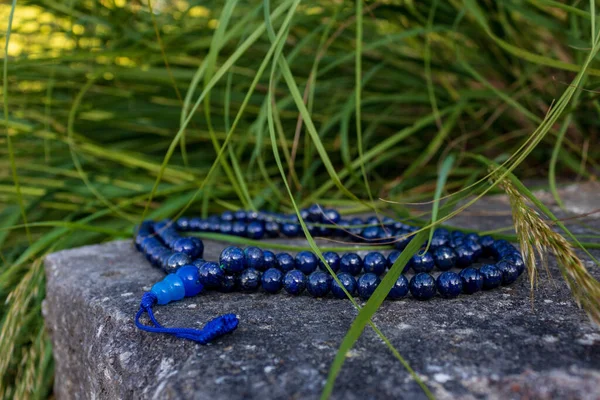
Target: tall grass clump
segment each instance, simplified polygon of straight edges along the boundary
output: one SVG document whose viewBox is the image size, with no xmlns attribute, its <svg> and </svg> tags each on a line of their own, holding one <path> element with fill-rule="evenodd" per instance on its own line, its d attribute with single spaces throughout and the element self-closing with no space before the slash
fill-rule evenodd
<svg viewBox="0 0 600 400">
<path fill-rule="evenodd" d="M 348 213 L 370 211 L 413 220 L 407 203 L 434 200 L 431 214 L 417 216 L 425 226 L 366 305 L 359 312 L 332 365 L 323 396 L 330 394 L 347 352 L 369 324 L 413 375 L 400 353 L 371 320 L 406 261 L 431 232 L 430 227 L 443 223 L 486 194 L 507 192 L 515 208 L 516 236 L 528 255 L 538 245 L 553 251 L 561 262 L 561 272 L 584 308 L 597 319 L 597 282 L 593 284 L 571 248 L 587 249 L 598 244 L 581 242 L 567 230 L 551 235 L 547 224 L 521 201 L 527 188 L 521 184 L 513 191 L 507 179 L 546 180 L 558 205 L 562 205 L 556 179 L 596 180 L 599 169 L 598 134 L 598 28 L 594 1 L 570 5 L 551 0 L 501 1 L 451 0 L 347 2 L 285 0 L 272 2 L 226 1 L 23 0 L 0 4 L 0 29 L 4 34 L 0 200 L 0 397 L 43 398 L 51 392 L 52 373 L 51 350 L 40 313 L 44 292 L 43 258 L 48 252 L 127 237 L 142 218 L 166 218 L 186 213 L 207 214 L 237 208 L 295 211 L 313 202 L 341 207 Z M 535 272 L 533 258 L 527 255 L 531 272 Z M 309 235 L 309 248 L 320 251 Z M 546 208 L 546 217 L 559 224 Z"/>
</svg>

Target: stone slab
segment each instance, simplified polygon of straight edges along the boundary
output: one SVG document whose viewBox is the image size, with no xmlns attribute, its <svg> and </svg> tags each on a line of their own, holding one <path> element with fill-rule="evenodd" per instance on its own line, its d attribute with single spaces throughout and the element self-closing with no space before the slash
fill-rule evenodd
<svg viewBox="0 0 600 400">
<path fill-rule="evenodd" d="M 230 293 L 210 293 L 158 308 L 156 317 L 167 326 L 198 326 L 218 315 L 232 311 L 241 317 L 238 330 L 208 346 L 201 346 L 188 341 L 138 331 L 132 323 L 142 293 L 164 276 L 133 249 L 131 241 L 118 241 L 54 253 L 46 258 L 47 294 L 44 309 L 47 326 L 52 336 L 56 366 L 55 393 L 59 399 L 84 398 L 113 399 L 263 399 L 318 399 L 339 344 L 357 314 L 348 301 L 300 296 Z M 514 398 L 600 398 L 600 332 L 575 305 L 553 262 L 549 266 L 555 279 L 541 278 L 532 304 L 529 283 L 524 277 L 510 287 L 447 300 L 385 302 L 373 320 L 439 399 Z M 371 329 L 367 329 L 350 353 L 335 386 L 333 399 L 425 398 L 423 392 Z M 453 222 L 459 225 L 487 229 L 510 225 L 510 218 L 505 201 L 490 200 L 471 209 Z M 205 242 L 207 258 L 217 258 L 225 243 Z M 599 278 L 600 269 L 583 256 L 588 268 Z M 583 233 L 591 227 L 575 225 L 573 229 Z M 594 256 L 600 259 L 600 251 L 593 251 Z"/>
</svg>

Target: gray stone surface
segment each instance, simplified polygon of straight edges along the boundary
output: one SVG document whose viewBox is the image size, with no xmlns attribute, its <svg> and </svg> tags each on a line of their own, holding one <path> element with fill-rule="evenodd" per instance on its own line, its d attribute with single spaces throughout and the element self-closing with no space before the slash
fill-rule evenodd
<svg viewBox="0 0 600 400">
<path fill-rule="evenodd" d="M 157 319 L 168 326 L 197 327 L 217 315 L 233 311 L 241 317 L 238 330 L 208 346 L 200 346 L 188 341 L 138 331 L 132 323 L 142 293 L 164 275 L 152 267 L 134 249 L 130 241 L 119 241 L 54 253 L 46 258 L 47 296 L 44 308 L 47 326 L 52 336 L 56 366 L 55 391 L 58 398 L 145 399 L 205 398 L 216 399 L 269 398 L 318 398 L 337 349 L 357 313 L 348 301 L 284 295 L 210 293 L 157 308 Z M 600 332 L 575 305 L 554 264 L 550 264 L 553 280 L 542 275 L 532 304 L 527 278 L 522 277 L 513 286 L 451 300 L 385 302 L 375 317 L 375 322 L 438 398 L 548 398 L 600 398 Z M 425 398 L 418 386 L 371 329 L 367 328 L 348 357 L 336 384 L 333 397 L 341 399 Z M 503 198 L 476 205 L 453 223 L 476 228 L 491 229 L 510 225 L 510 214 Z M 207 256 L 215 259 L 225 243 L 205 242 Z M 586 220 L 587 226 L 573 225 L 574 230 L 581 233 L 600 226 L 597 220 Z M 598 277 L 600 269 L 583 256 L 589 269 Z"/>
</svg>

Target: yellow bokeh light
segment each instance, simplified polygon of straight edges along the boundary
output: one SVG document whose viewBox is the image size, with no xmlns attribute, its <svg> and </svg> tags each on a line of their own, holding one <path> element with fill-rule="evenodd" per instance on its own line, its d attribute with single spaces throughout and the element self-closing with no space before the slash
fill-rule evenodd
<svg viewBox="0 0 600 400">
<path fill-rule="evenodd" d="M 207 17 L 210 15 L 210 11 L 208 8 L 201 6 L 194 6 L 189 10 L 188 14 L 193 17 Z"/>
</svg>

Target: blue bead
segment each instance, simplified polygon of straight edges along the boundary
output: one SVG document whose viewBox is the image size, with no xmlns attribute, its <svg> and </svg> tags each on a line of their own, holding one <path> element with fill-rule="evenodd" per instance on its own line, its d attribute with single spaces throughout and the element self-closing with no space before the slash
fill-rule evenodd
<svg viewBox="0 0 600 400">
<path fill-rule="evenodd" d="M 392 250 L 388 255 L 387 260 L 388 267 L 391 268 L 398 258 L 400 256 L 401 252 L 396 250 Z"/>
<path fill-rule="evenodd" d="M 190 219 L 186 217 L 180 217 L 176 222 L 176 224 L 175 225 L 177 230 L 181 231 L 185 231 L 189 230 L 189 227 Z"/>
<path fill-rule="evenodd" d="M 474 261 L 474 252 L 468 247 L 463 245 L 453 248 L 457 256 L 456 263 L 457 267 L 464 268 L 470 266 Z"/>
<path fill-rule="evenodd" d="M 376 225 L 380 226 L 382 223 L 380 219 L 376 216 L 369 216 L 365 222 L 369 225 Z"/>
<path fill-rule="evenodd" d="M 430 248 L 435 249 L 436 249 L 443 246 L 448 246 L 450 241 L 450 240 L 449 236 L 436 236 L 435 233 L 430 242 Z"/>
<path fill-rule="evenodd" d="M 263 250 L 263 254 L 264 260 L 263 269 L 261 270 L 265 270 L 271 268 L 279 268 L 279 264 L 276 257 L 274 253 L 268 250 Z"/>
<path fill-rule="evenodd" d="M 478 234 L 474 233 L 469 233 L 464 236 L 465 240 L 471 240 L 477 243 L 479 243 L 480 237 Z"/>
<path fill-rule="evenodd" d="M 305 274 L 308 275 L 315 271 L 317 267 L 317 258 L 312 252 L 308 251 L 302 251 L 296 254 L 295 261 L 295 267 Z"/>
<path fill-rule="evenodd" d="M 434 232 L 434 237 L 445 237 L 450 238 L 450 232 L 445 228 L 436 228 Z"/>
<path fill-rule="evenodd" d="M 243 237 L 246 236 L 247 232 L 247 224 L 244 222 L 238 220 L 233 222 L 232 233 L 234 235 Z"/>
<path fill-rule="evenodd" d="M 357 227 L 357 225 L 364 225 L 364 221 L 360 218 L 357 217 L 350 219 L 349 224 L 348 231 L 353 240 L 358 240 L 363 228 L 361 227 Z"/>
<path fill-rule="evenodd" d="M 220 228 L 220 221 L 219 217 L 215 216 L 212 216 L 207 219 L 207 231 L 214 232 L 218 232 Z"/>
<path fill-rule="evenodd" d="M 280 228 L 279 223 L 278 223 L 274 221 L 269 221 L 265 222 L 265 231 L 268 237 L 278 237 L 280 233 Z"/>
<path fill-rule="evenodd" d="M 412 268 L 416 273 L 425 272 L 429 272 L 433 270 L 435 266 L 434 260 L 432 256 L 428 251 L 423 254 L 418 253 L 412 256 L 407 265 L 408 268 Z"/>
<path fill-rule="evenodd" d="M 168 261 L 170 258 L 174 253 L 169 250 L 165 252 L 161 252 L 160 257 L 160 259 L 159 266 L 163 269 L 161 270 L 166 271 L 168 266 Z"/>
<path fill-rule="evenodd" d="M 304 221 L 309 221 L 309 213 L 308 209 L 301 209 L 300 212 L 300 218 Z"/>
<path fill-rule="evenodd" d="M 253 221 L 248 224 L 247 229 L 247 237 L 253 239 L 257 240 L 261 239 L 264 235 L 265 234 L 265 230 L 262 222 L 258 221 Z"/>
<path fill-rule="evenodd" d="M 201 258 L 198 258 L 192 262 L 192 265 L 197 266 L 195 267 L 199 268 L 207 262 L 207 261 Z"/>
<path fill-rule="evenodd" d="M 234 218 L 234 213 L 231 211 L 224 211 L 221 215 L 221 219 L 222 221 L 226 221 L 233 222 Z"/>
<path fill-rule="evenodd" d="M 459 236 L 461 237 L 455 237 L 450 239 L 449 246 L 453 248 L 456 248 L 460 246 L 463 246 L 464 242 L 465 241 L 463 236 Z"/>
<path fill-rule="evenodd" d="M 320 206 L 316 204 L 312 204 L 308 209 L 308 220 L 312 222 L 315 222 L 320 223 L 322 220 L 323 212 Z"/>
<path fill-rule="evenodd" d="M 286 292 L 293 295 L 297 295 L 304 291 L 306 287 L 306 276 L 299 270 L 294 269 L 287 272 L 284 276 L 283 284 Z"/>
<path fill-rule="evenodd" d="M 439 270 L 446 271 L 450 269 L 456 265 L 457 255 L 451 247 L 444 246 L 436 248 L 433 252 L 433 257 L 435 264 Z"/>
<path fill-rule="evenodd" d="M 212 262 L 206 262 L 198 268 L 200 282 L 207 288 L 219 288 L 224 280 L 225 273 L 216 263 Z"/>
<path fill-rule="evenodd" d="M 243 222 L 246 221 L 247 217 L 247 212 L 243 210 L 237 210 L 236 212 L 235 210 L 234 216 L 235 220 Z"/>
<path fill-rule="evenodd" d="M 430 274 L 426 273 L 418 273 L 412 277 L 409 284 L 409 288 L 411 293 L 413 297 L 419 300 L 427 300 L 435 296 L 436 292 L 436 285 L 435 280 Z"/>
<path fill-rule="evenodd" d="M 183 237 L 176 240 L 172 248 L 173 252 L 181 252 L 189 255 L 193 259 L 201 257 L 204 249 L 202 242 L 196 238 Z"/>
<path fill-rule="evenodd" d="M 253 268 L 246 268 L 238 277 L 238 285 L 241 290 L 249 292 L 251 291 L 255 291 L 259 288 L 261 281 L 261 273 L 257 270 Z"/>
<path fill-rule="evenodd" d="M 483 277 L 483 288 L 489 290 L 497 287 L 501 285 L 502 281 L 502 272 L 494 265 L 488 264 L 480 267 L 480 272 Z"/>
<path fill-rule="evenodd" d="M 363 264 L 362 260 L 358 254 L 354 253 L 346 253 L 341 257 L 340 264 L 340 272 L 347 272 L 353 275 L 357 275 L 361 272 Z"/>
<path fill-rule="evenodd" d="M 451 234 L 450 233 L 452 239 L 459 238 L 464 238 L 465 234 L 463 232 L 459 231 L 452 231 Z"/>
<path fill-rule="evenodd" d="M 465 240 L 463 246 L 467 247 L 468 248 L 472 251 L 473 251 L 473 261 L 474 261 L 479 258 L 483 255 L 483 249 L 481 245 L 477 242 L 470 239 L 466 239 L 468 240 Z"/>
<path fill-rule="evenodd" d="M 249 221 L 255 221 L 259 220 L 260 215 L 259 212 L 251 210 L 250 210 L 246 212 L 246 220 Z"/>
<path fill-rule="evenodd" d="M 335 252 L 328 251 L 323 253 L 323 257 L 327 263 L 334 272 L 338 272 L 340 265 L 340 256 Z M 318 264 L 320 269 L 326 271 L 327 271 L 326 267 L 325 266 L 321 260 L 319 258 Z"/>
<path fill-rule="evenodd" d="M 356 288 L 356 280 L 350 273 L 340 272 L 337 276 L 344 288 L 349 292 L 351 296 L 355 294 Z M 346 295 L 342 289 L 334 279 L 331 284 L 331 291 L 334 296 L 341 299 L 346 298 Z"/>
<path fill-rule="evenodd" d="M 295 267 L 295 263 L 294 259 L 290 254 L 286 253 L 280 253 L 276 255 L 279 267 L 283 272 L 287 272 L 293 270 Z"/>
<path fill-rule="evenodd" d="M 479 291 L 483 288 L 483 276 L 478 269 L 473 268 L 469 267 L 462 270 L 459 274 L 459 276 L 461 279 L 463 290 L 463 292 L 467 294 L 471 294 L 475 293 Z"/>
<path fill-rule="evenodd" d="M 168 258 L 166 268 L 164 268 L 167 274 L 171 273 L 175 273 L 179 268 L 183 266 L 191 263 L 192 259 L 185 253 L 175 252 Z"/>
<path fill-rule="evenodd" d="M 394 238 L 394 247 L 399 250 L 403 250 L 409 243 L 412 240 L 413 236 L 407 236 L 407 232 L 406 232 L 402 230 L 399 230 L 394 233 L 395 240 Z"/>
<path fill-rule="evenodd" d="M 462 291 L 462 282 L 461 277 L 457 274 L 453 272 L 446 271 L 439 275 L 436 280 L 436 286 L 438 291 L 442 297 L 447 298 L 453 298 L 458 296 Z"/>
<path fill-rule="evenodd" d="M 507 261 L 515 265 L 517 269 L 519 277 L 525 270 L 525 265 L 521 255 L 520 253 L 514 252 L 504 257 L 503 260 Z"/>
<path fill-rule="evenodd" d="M 334 232 L 336 236 L 343 237 L 347 236 L 350 225 L 349 221 L 345 219 L 340 219 Z"/>
<path fill-rule="evenodd" d="M 488 256 L 492 256 L 492 252 L 491 251 L 495 241 L 494 240 L 491 236 L 487 235 L 479 238 L 479 243 L 482 247 L 483 253 L 483 255 Z"/>
<path fill-rule="evenodd" d="M 241 273 L 245 269 L 246 265 L 245 260 L 245 256 L 243 250 L 237 247 L 233 246 L 229 246 L 223 250 L 219 258 L 219 264 L 227 274 L 232 275 Z"/>
<path fill-rule="evenodd" d="M 229 221 L 224 221 L 219 224 L 219 233 L 226 235 L 232 235 L 233 233 L 233 222 Z"/>
<path fill-rule="evenodd" d="M 167 304 L 171 301 L 170 296 L 170 289 L 168 285 L 164 281 L 160 281 L 153 285 L 150 291 L 157 296 L 157 302 L 159 305 L 163 305 Z"/>
<path fill-rule="evenodd" d="M 409 282 L 405 275 L 401 274 L 398 278 L 388 294 L 387 298 L 395 300 L 400 299 L 404 297 L 408 294 L 409 290 Z"/>
<path fill-rule="evenodd" d="M 282 288 L 283 273 L 279 270 L 275 268 L 270 268 L 263 273 L 261 280 L 262 286 L 265 291 L 271 293 L 276 293 Z"/>
<path fill-rule="evenodd" d="M 218 290 L 224 293 L 229 293 L 235 291 L 237 288 L 238 283 L 237 282 L 237 276 L 229 275 L 224 275 L 223 278 L 222 282 Z"/>
<path fill-rule="evenodd" d="M 154 266 L 163 268 L 163 267 L 168 259 L 173 253 L 168 249 L 163 247 L 160 251 L 154 252 L 153 255 L 151 262 Z"/>
<path fill-rule="evenodd" d="M 180 277 L 173 273 L 169 273 L 163 280 L 166 286 L 167 284 L 170 302 L 175 301 L 179 301 L 185 297 L 185 290 L 183 282 Z"/>
<path fill-rule="evenodd" d="M 365 300 L 369 299 L 381 281 L 379 277 L 375 274 L 371 273 L 366 273 L 359 277 L 357 284 L 357 291 L 360 297 Z"/>
<path fill-rule="evenodd" d="M 254 246 L 251 246 L 244 249 L 245 260 L 247 268 L 253 268 L 261 271 L 265 270 L 264 265 L 264 255 L 263 251 L 259 248 Z"/>
<path fill-rule="evenodd" d="M 381 227 L 377 226 L 370 226 L 364 228 L 361 233 L 361 236 L 364 241 L 371 242 L 375 241 L 380 238 L 382 234 L 382 230 Z"/>
<path fill-rule="evenodd" d="M 381 253 L 377 252 L 370 252 L 364 257 L 363 264 L 364 271 L 367 273 L 372 273 L 376 275 L 381 275 L 385 270 L 387 266 L 387 261 L 385 257 Z"/>
<path fill-rule="evenodd" d="M 300 230 L 300 226 L 297 224 L 286 222 L 281 225 L 281 233 L 286 236 L 289 237 L 295 237 L 299 235 Z"/>
<path fill-rule="evenodd" d="M 203 290 L 203 286 L 200 280 L 199 271 L 198 267 L 194 265 L 187 265 L 180 268 L 175 274 L 182 280 L 185 291 L 185 296 L 187 297 L 194 296 L 198 294 Z"/>
<path fill-rule="evenodd" d="M 496 263 L 496 267 L 501 271 L 502 275 L 502 285 L 508 285 L 516 281 L 520 274 L 519 275 L 518 269 L 516 265 L 504 259 Z"/>
<path fill-rule="evenodd" d="M 307 281 L 307 290 L 312 296 L 317 297 L 324 297 L 330 290 L 332 279 L 331 275 L 325 272 L 321 271 L 316 271 L 311 273 Z"/>
<path fill-rule="evenodd" d="M 339 213 L 336 210 L 332 209 L 325 209 L 323 213 L 324 213 L 322 220 L 323 223 L 328 224 L 336 224 L 340 221 L 341 217 Z"/>
</svg>

